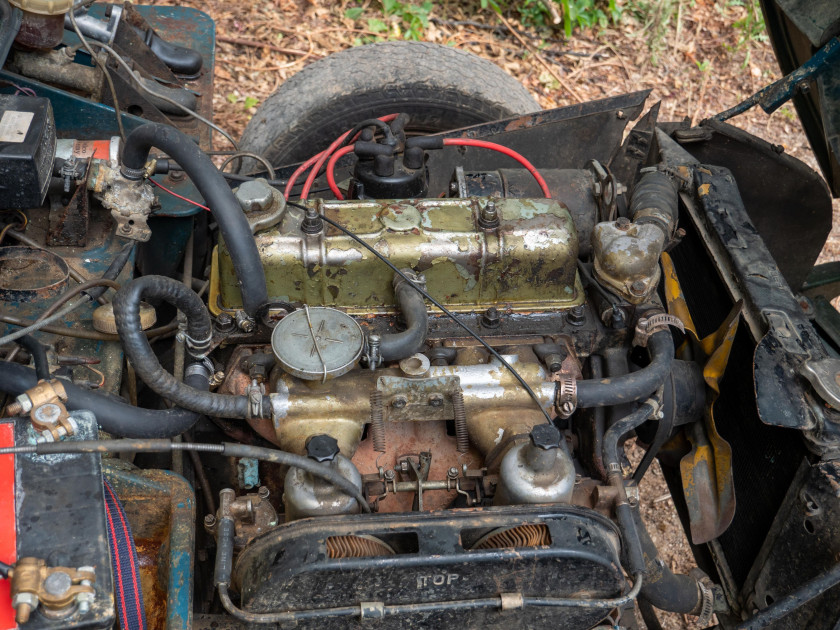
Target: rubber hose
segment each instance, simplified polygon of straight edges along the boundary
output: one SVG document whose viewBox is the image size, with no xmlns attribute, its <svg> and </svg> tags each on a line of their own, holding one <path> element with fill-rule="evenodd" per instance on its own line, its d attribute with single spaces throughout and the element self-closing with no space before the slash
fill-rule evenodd
<svg viewBox="0 0 840 630">
<path fill-rule="evenodd" d="M 34 363 L 36 376 L 38 380 L 47 380 L 51 377 L 47 355 L 47 347 L 30 335 L 24 335 L 15 341 L 28 352 L 32 357 Z"/>
<path fill-rule="evenodd" d="M 398 333 L 381 335 L 380 348 L 380 355 L 384 361 L 397 361 L 412 356 L 423 348 L 427 336 L 428 320 L 428 314 L 423 296 L 408 282 L 402 281 L 397 286 L 395 290 L 397 302 L 406 322 L 407 327 L 405 331 Z"/>
<path fill-rule="evenodd" d="M 253 317 L 268 300 L 267 286 L 261 260 L 249 223 L 225 178 L 205 153 L 187 136 L 171 126 L 155 123 L 149 123 L 136 128 L 126 139 L 122 156 L 123 176 L 138 180 L 142 175 L 151 148 L 155 147 L 165 152 L 187 173 L 206 202 L 218 225 L 232 260 L 242 297 L 244 311 Z"/>
<path fill-rule="evenodd" d="M 674 356 L 674 345 L 670 330 L 663 330 L 653 334 L 648 341 L 651 360 L 648 366 L 638 371 L 612 378 L 582 380 L 577 382 L 578 408 L 588 408 L 618 405 L 639 401 L 648 397 L 663 384 L 670 372 Z"/>
<path fill-rule="evenodd" d="M 181 434 L 191 428 L 199 418 L 199 414 L 179 407 L 166 410 L 153 410 L 135 407 L 116 398 L 79 387 L 67 381 L 61 380 L 68 397 L 66 407 L 70 410 L 88 410 L 94 414 L 101 429 L 106 432 L 121 437 L 141 439 L 170 438 Z M 0 362 L 0 391 L 16 396 L 35 386 L 38 380 L 34 371 L 30 368 L 10 362 Z M 190 375 L 184 382 L 195 389 L 208 387 L 208 379 L 199 375 Z"/>
<path fill-rule="evenodd" d="M 185 315 L 187 323 L 187 336 L 196 341 L 208 340 L 211 336 L 211 325 L 210 316 L 200 297 L 184 284 L 168 277 L 151 275 L 138 278 L 124 285 L 116 295 L 113 302 L 116 326 L 124 349 L 137 374 L 145 384 L 162 397 L 181 407 L 210 416 L 245 419 L 251 417 L 249 401 L 246 396 L 225 395 L 196 390 L 179 381 L 162 367 L 140 325 L 140 304 L 143 299 L 160 299 L 172 305 Z M 261 413 L 270 413 L 269 397 L 263 397 Z"/>
<path fill-rule="evenodd" d="M 136 241 L 128 241 L 114 258 L 111 263 L 102 276 L 102 279 L 111 280 L 116 280 L 129 260 L 136 246 Z M 101 286 L 92 288 L 83 292 L 90 297 L 92 301 L 98 300 L 107 290 L 108 286 Z"/>
<path fill-rule="evenodd" d="M 654 223 L 662 229 L 667 239 L 671 239 L 678 220 L 678 189 L 668 175 L 660 171 L 645 173 L 634 188 L 629 210 L 630 215 L 634 223 L 642 223 L 649 222 Z"/>
<path fill-rule="evenodd" d="M 604 463 L 607 469 L 610 485 L 616 488 L 618 495 L 616 503 L 616 518 L 626 546 L 626 554 L 628 566 L 631 573 L 644 572 L 645 568 L 644 554 L 641 540 L 631 508 L 627 499 L 618 453 L 618 443 L 622 436 L 639 426 L 649 418 L 654 410 L 654 405 L 650 402 L 646 402 L 636 410 L 613 424 L 604 434 L 602 450 Z"/>
<path fill-rule="evenodd" d="M 633 516 L 641 543 L 645 564 L 645 579 L 640 594 L 640 598 L 645 600 L 655 607 L 666 611 L 685 614 L 698 614 L 702 607 L 702 594 L 696 579 L 688 575 L 673 573 L 662 559 L 645 526 L 638 509 L 632 509 Z"/>
</svg>

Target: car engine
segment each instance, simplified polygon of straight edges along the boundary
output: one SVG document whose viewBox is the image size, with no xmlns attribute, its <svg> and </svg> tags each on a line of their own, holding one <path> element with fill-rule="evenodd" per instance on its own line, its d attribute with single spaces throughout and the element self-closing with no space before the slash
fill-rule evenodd
<svg viewBox="0 0 840 630">
<path fill-rule="evenodd" d="M 800 228 L 801 250 L 788 257 L 771 237 L 764 241 L 755 190 L 738 190 L 750 170 L 733 146 L 751 148 L 761 169 L 814 183 L 814 171 L 718 121 L 695 127 L 658 121 L 658 103 L 645 110 L 646 91 L 434 134 L 417 131 L 408 112 L 366 116 L 306 162 L 275 169 L 244 151 L 239 175 L 216 167 L 209 144 L 189 134 L 189 124 L 131 119 L 126 137 L 70 132 L 56 101 L 19 88 L 0 97 L 0 210 L 0 319 L 5 325 L 0 387 L 6 396 L 0 440 L 0 628 L 297 628 L 404 627 L 638 628 L 635 609 L 651 628 L 657 609 L 693 616 L 702 627 L 776 615 L 786 589 L 772 563 L 787 522 L 796 522 L 804 573 L 826 569 L 814 533 L 833 519 L 838 507 L 826 499 L 836 460 L 840 395 L 836 354 L 820 339 L 805 299 L 788 288 L 802 285 L 824 225 Z M 676 574 L 664 563 L 640 513 L 640 480 L 659 458 L 699 564 L 690 574 Z M 813 194 L 821 209 L 828 194 L 785 191 L 784 201 Z"/>
</svg>

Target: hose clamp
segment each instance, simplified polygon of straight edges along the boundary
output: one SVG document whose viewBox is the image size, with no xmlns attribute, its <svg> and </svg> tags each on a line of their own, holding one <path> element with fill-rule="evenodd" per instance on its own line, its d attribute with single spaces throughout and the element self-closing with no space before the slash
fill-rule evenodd
<svg viewBox="0 0 840 630">
<path fill-rule="evenodd" d="M 135 181 L 143 179 L 145 175 L 147 170 L 145 165 L 141 168 L 137 169 L 131 168 L 123 164 L 120 168 L 120 172 L 124 178 Z"/>
<path fill-rule="evenodd" d="M 563 419 L 568 419 L 575 411 L 577 407 L 577 382 L 574 376 L 570 375 L 563 375 L 555 389 L 555 406 L 559 416 Z"/>
<path fill-rule="evenodd" d="M 701 597 L 701 604 L 697 622 L 698 627 L 706 627 L 711 624 L 714 611 L 715 598 L 713 589 L 710 585 L 711 582 L 708 576 L 697 581 Z"/>
<path fill-rule="evenodd" d="M 209 381 L 210 377 L 215 373 L 215 367 L 210 359 L 205 357 L 187 366 L 184 372 L 184 377 L 186 378 L 192 376 L 199 376 Z"/>
<path fill-rule="evenodd" d="M 665 313 L 658 313 L 648 317 L 644 317 L 639 319 L 636 326 L 633 342 L 634 346 L 646 347 L 649 339 L 654 333 L 667 329 L 669 326 L 673 326 L 685 334 L 685 328 L 683 322 L 677 317 L 673 315 Z"/>
<path fill-rule="evenodd" d="M 264 385 L 260 384 L 254 379 L 251 384 L 246 390 L 246 394 L 248 398 L 249 408 L 249 420 L 257 419 L 261 419 L 263 415 L 263 407 Z"/>
<path fill-rule="evenodd" d="M 210 351 L 213 338 L 211 331 L 205 339 L 198 340 L 191 337 L 185 332 L 186 324 L 180 324 L 178 333 L 176 335 L 176 340 L 185 344 L 190 356 L 198 360 L 204 359 Z"/>
</svg>

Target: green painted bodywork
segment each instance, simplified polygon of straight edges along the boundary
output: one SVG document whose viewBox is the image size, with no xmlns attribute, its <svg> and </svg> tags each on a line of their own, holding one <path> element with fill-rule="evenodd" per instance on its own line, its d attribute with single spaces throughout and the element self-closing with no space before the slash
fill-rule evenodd
<svg viewBox="0 0 840 630">
<path fill-rule="evenodd" d="M 428 292 L 451 309 L 463 312 L 495 306 L 521 311 L 562 309 L 583 303 L 584 295 L 577 275 L 578 237 L 572 218 L 563 203 L 548 199 L 495 199 L 501 221 L 497 229 L 484 229 L 478 226 L 478 216 L 487 199 L 430 199 L 390 201 L 312 201 L 321 213 L 355 233 L 399 268 L 411 268 L 424 274 Z M 255 236 L 262 259 L 271 300 L 329 306 L 363 314 L 394 312 L 395 300 L 392 285 L 393 272 L 368 251 L 330 225 L 319 235 L 304 235 L 299 228 L 303 210 L 288 206 L 281 222 Z M 241 308 L 241 297 L 230 257 L 222 241 L 218 251 L 219 306 L 226 309 Z"/>
</svg>

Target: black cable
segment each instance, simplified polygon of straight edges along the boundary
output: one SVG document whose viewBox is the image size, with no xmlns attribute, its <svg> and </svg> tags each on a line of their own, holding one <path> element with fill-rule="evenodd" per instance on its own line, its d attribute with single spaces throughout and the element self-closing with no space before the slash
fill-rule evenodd
<svg viewBox="0 0 840 630">
<path fill-rule="evenodd" d="M 174 442 L 164 439 L 112 439 L 110 440 L 88 440 L 38 443 L 34 445 L 13 446 L 0 448 L 0 455 L 14 454 L 104 453 L 189 451 L 218 453 L 227 456 L 253 459 L 301 469 L 332 484 L 358 502 L 362 511 L 370 513 L 370 507 L 359 487 L 330 466 L 301 455 L 275 449 L 235 443 L 223 442 L 219 444 L 184 442 Z"/>
<path fill-rule="evenodd" d="M 1 561 L 0 562 L 0 575 L 4 578 L 8 578 L 10 572 L 14 567 Z"/>
<path fill-rule="evenodd" d="M 342 232 L 357 242 L 373 254 L 406 282 L 416 290 L 427 300 L 439 309 L 479 343 L 511 373 L 540 409 L 549 424 L 553 421 L 543 407 L 541 402 L 534 391 L 515 369 L 494 349 L 479 335 L 458 319 L 455 315 L 426 292 L 411 281 L 407 276 L 385 257 L 355 234 L 334 221 L 319 213 L 321 219 Z M 307 211 L 307 207 L 289 200 L 288 204 Z"/>
</svg>

